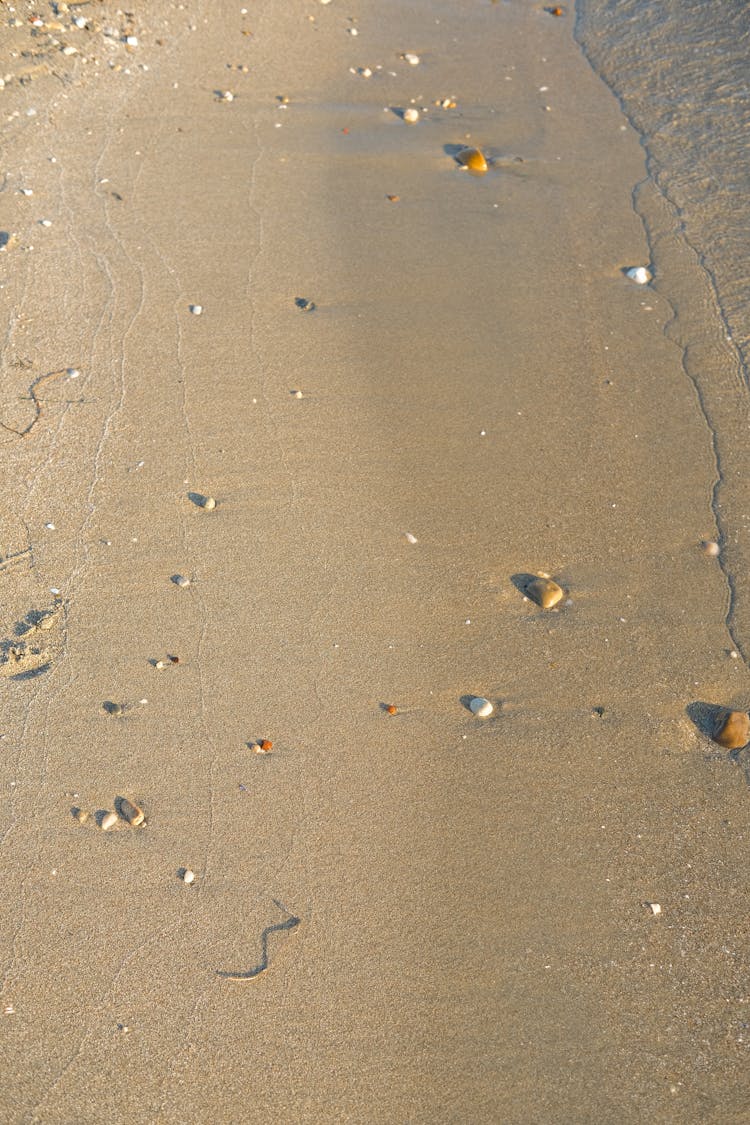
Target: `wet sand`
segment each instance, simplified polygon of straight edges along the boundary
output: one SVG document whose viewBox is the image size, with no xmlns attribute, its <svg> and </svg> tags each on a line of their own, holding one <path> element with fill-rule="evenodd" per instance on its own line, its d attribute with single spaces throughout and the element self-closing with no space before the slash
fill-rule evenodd
<svg viewBox="0 0 750 1125">
<path fill-rule="evenodd" d="M 641 289 L 621 273 L 653 256 L 631 194 L 646 173 L 637 138 L 573 41 L 572 18 L 516 3 L 322 4 L 258 2 L 244 15 L 226 3 L 164 9 L 135 30 L 148 71 L 73 82 L 6 149 L 5 222 L 20 238 L 3 256 L 2 569 L 4 652 L 18 643 L 23 620 L 60 600 L 60 622 L 28 637 L 44 671 L 1 678 L 3 1102 L 7 1121 L 382 1121 L 509 1122 L 740 1121 L 745 1111 L 748 788 L 742 765 L 700 733 L 696 703 L 750 703 L 747 669 L 727 630 L 728 581 L 698 543 L 717 534 L 711 504 L 716 471 L 712 438 L 670 326 L 669 271 Z M 548 571 L 567 591 L 560 610 L 543 611 L 521 596 L 522 575 Z M 143 807 L 147 823 L 101 831 L 95 821 L 122 794 Z M 453 153 L 470 142 L 495 160 L 481 179 L 457 167 Z M 673 284 L 700 287 L 688 261 L 675 257 Z M 469 713 L 473 694 L 494 702 L 489 720 Z M 412 127 L 399 114 L 412 100 L 428 109 Z M 5 91 L 33 105 L 34 86 Z"/>
</svg>

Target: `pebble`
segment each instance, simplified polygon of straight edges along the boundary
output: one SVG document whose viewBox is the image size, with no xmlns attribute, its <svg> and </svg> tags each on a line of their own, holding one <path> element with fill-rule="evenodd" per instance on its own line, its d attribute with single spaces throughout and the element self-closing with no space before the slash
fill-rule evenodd
<svg viewBox="0 0 750 1125">
<path fill-rule="evenodd" d="M 105 813 L 101 820 L 100 825 L 102 831 L 107 831 L 113 827 L 117 822 L 118 818 L 116 813 L 112 811 Z"/>
<path fill-rule="evenodd" d="M 468 147 L 460 151 L 456 158 L 459 164 L 471 171 L 480 175 L 486 173 L 488 167 L 486 159 L 481 149 Z"/>
<path fill-rule="evenodd" d="M 180 574 L 173 576 L 172 580 L 178 587 L 182 588 L 186 588 L 190 586 L 190 579 L 187 577 Z"/>
<path fill-rule="evenodd" d="M 719 716 L 714 730 L 713 739 L 724 748 L 732 750 L 744 748 L 750 740 L 750 718 L 747 712 L 741 711 L 724 711 Z"/>
<path fill-rule="evenodd" d="M 405 532 L 404 535 L 407 542 L 411 544 L 417 544 L 418 540 L 416 536 L 409 532 Z"/>
<path fill-rule="evenodd" d="M 74 818 L 80 825 L 86 823 L 89 818 L 89 811 L 76 807 L 71 810 Z"/>
<path fill-rule="evenodd" d="M 273 748 L 273 741 L 266 739 L 262 739 L 258 742 L 251 745 L 251 747 L 254 753 L 261 754 L 269 753 Z"/>
<path fill-rule="evenodd" d="M 142 825 L 145 819 L 145 815 L 142 809 L 125 798 L 119 798 L 117 803 L 120 816 L 132 826 Z"/>
<path fill-rule="evenodd" d="M 419 65 L 420 61 L 420 57 L 416 54 L 412 52 L 406 52 L 401 56 L 403 60 L 407 62 L 413 66 Z"/>
<path fill-rule="evenodd" d="M 660 904 L 655 902 L 648 902 L 643 904 L 651 911 L 652 915 L 660 915 L 662 912 L 662 908 Z"/>
<path fill-rule="evenodd" d="M 202 505 L 203 508 L 210 511 L 216 509 L 216 499 L 210 496 L 204 498 Z"/>
<path fill-rule="evenodd" d="M 33 196 L 33 189 L 27 188 L 18 189 L 22 195 L 27 196 Z"/>
<path fill-rule="evenodd" d="M 196 877 L 194 872 L 191 869 L 187 868 L 182 870 L 181 876 L 182 880 L 185 884 L 190 885 L 194 882 Z"/>
<path fill-rule="evenodd" d="M 201 315 L 203 311 L 203 306 L 196 304 L 189 306 L 189 311 L 194 315 Z"/>
<path fill-rule="evenodd" d="M 41 220 L 40 221 L 40 225 L 46 228 L 47 228 L 51 227 L 52 223 L 52 221 L 48 219 L 43 219 Z"/>
<path fill-rule="evenodd" d="M 626 270 L 626 276 L 631 280 L 640 285 L 646 284 L 652 280 L 652 275 L 648 269 L 642 265 L 638 267 L 633 267 Z"/>
<path fill-rule="evenodd" d="M 125 42 L 127 46 L 134 48 L 138 46 L 138 37 L 130 35 L 125 37 Z"/>
<path fill-rule="evenodd" d="M 708 557 L 719 557 L 721 549 L 719 543 L 713 540 L 704 540 L 701 545 L 703 553 Z"/>
<path fill-rule="evenodd" d="M 219 100 L 225 102 L 233 102 L 234 98 L 234 94 L 230 91 L 222 91 L 219 95 Z"/>
<path fill-rule="evenodd" d="M 295 301 L 296 306 L 303 311 L 314 311 L 316 307 L 315 302 L 307 298 L 297 297 Z"/>
<path fill-rule="evenodd" d="M 112 702 L 108 702 L 103 705 L 106 712 L 111 715 L 117 717 L 121 717 L 124 713 L 124 704 Z"/>
<path fill-rule="evenodd" d="M 540 576 L 530 581 L 526 587 L 526 593 L 528 597 L 541 607 L 547 609 L 552 608 L 560 602 L 564 595 L 563 589 L 555 582 L 549 578 Z"/>
<path fill-rule="evenodd" d="M 393 715 L 397 714 L 398 709 L 395 705 L 391 704 L 386 707 L 386 710 L 389 715 Z"/>
<path fill-rule="evenodd" d="M 419 121 L 420 117 L 419 111 L 413 107 L 408 107 L 403 114 L 403 120 L 409 124 L 417 123 Z"/>
<path fill-rule="evenodd" d="M 473 697 L 469 704 L 469 708 L 474 715 L 481 718 L 485 718 L 492 714 L 494 709 L 492 703 L 487 699 L 483 697 Z"/>
</svg>

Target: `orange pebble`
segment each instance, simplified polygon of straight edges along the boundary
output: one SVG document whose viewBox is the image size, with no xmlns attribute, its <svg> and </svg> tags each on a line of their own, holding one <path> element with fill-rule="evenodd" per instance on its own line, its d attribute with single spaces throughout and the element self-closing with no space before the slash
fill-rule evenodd
<svg viewBox="0 0 750 1125">
<path fill-rule="evenodd" d="M 387 706 L 386 710 L 388 714 L 392 715 L 396 714 L 398 710 L 396 706 L 391 704 Z"/>
<path fill-rule="evenodd" d="M 273 742 L 267 739 L 263 739 L 259 741 L 259 746 L 262 751 L 265 752 L 272 750 L 273 746 Z"/>
</svg>

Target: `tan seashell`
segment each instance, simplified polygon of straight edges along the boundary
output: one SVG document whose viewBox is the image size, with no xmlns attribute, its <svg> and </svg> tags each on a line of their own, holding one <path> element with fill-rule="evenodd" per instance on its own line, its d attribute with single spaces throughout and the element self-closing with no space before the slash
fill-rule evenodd
<svg viewBox="0 0 750 1125">
<path fill-rule="evenodd" d="M 117 797 L 115 804 L 120 816 L 132 826 L 137 826 L 143 824 L 145 817 L 143 810 L 138 806 L 123 797 Z"/>
<path fill-rule="evenodd" d="M 550 579 L 539 577 L 530 581 L 526 587 L 526 593 L 528 597 L 541 607 L 547 609 L 552 608 L 560 602 L 564 595 L 564 591 L 557 583 Z"/>
<path fill-rule="evenodd" d="M 112 811 L 105 813 L 100 822 L 100 827 L 102 831 L 107 831 L 113 827 L 117 822 L 118 818 L 116 813 Z"/>
<path fill-rule="evenodd" d="M 750 740 L 750 718 L 745 711 L 724 711 L 718 718 L 712 739 L 724 748 L 732 750 L 744 748 Z"/>
<path fill-rule="evenodd" d="M 458 163 L 466 168 L 470 171 L 480 175 L 486 173 L 488 166 L 485 156 L 480 149 L 468 147 L 461 150 L 456 157 Z"/>
</svg>

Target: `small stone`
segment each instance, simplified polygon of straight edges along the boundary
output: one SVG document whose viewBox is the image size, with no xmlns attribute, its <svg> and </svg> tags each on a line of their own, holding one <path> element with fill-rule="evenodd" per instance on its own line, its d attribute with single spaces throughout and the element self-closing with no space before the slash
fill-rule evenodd
<svg viewBox="0 0 750 1125">
<path fill-rule="evenodd" d="M 404 111 L 403 116 L 404 123 L 413 124 L 419 122 L 420 116 L 419 111 L 413 107 L 409 107 Z"/>
<path fill-rule="evenodd" d="M 723 747 L 730 750 L 744 748 L 750 740 L 750 718 L 747 712 L 741 711 L 724 711 L 719 715 L 714 729 L 713 740 Z"/>
<path fill-rule="evenodd" d="M 190 885 L 194 882 L 196 877 L 194 872 L 191 869 L 187 868 L 182 870 L 181 875 L 182 880 L 185 884 Z"/>
<path fill-rule="evenodd" d="M 459 152 L 456 159 L 459 164 L 475 174 L 482 175 L 487 172 L 488 168 L 487 161 L 481 149 L 468 147 Z"/>
<path fill-rule="evenodd" d="M 124 713 L 125 708 L 123 704 L 115 702 L 108 702 L 103 703 L 103 709 L 109 714 L 116 717 L 121 717 Z"/>
<path fill-rule="evenodd" d="M 135 35 L 130 35 L 125 37 L 125 42 L 128 47 L 134 48 L 138 46 L 138 39 Z"/>
<path fill-rule="evenodd" d="M 400 196 L 396 194 L 388 194 L 386 198 L 391 202 L 399 202 L 400 200 Z"/>
<path fill-rule="evenodd" d="M 116 813 L 113 811 L 108 811 L 102 818 L 100 822 L 101 831 L 107 831 L 113 827 L 117 822 L 118 818 Z"/>
<path fill-rule="evenodd" d="M 44 226 L 42 227 L 48 228 L 52 226 L 52 221 L 48 219 L 44 219 L 40 220 L 39 225 Z"/>
<path fill-rule="evenodd" d="M 219 100 L 225 102 L 233 102 L 234 98 L 234 94 L 230 91 L 224 91 L 219 93 Z"/>
<path fill-rule="evenodd" d="M 701 545 L 703 553 L 708 557 L 719 557 L 721 550 L 719 543 L 713 540 L 704 540 Z"/>
<path fill-rule="evenodd" d="M 194 304 L 189 306 L 189 310 L 192 314 L 197 316 L 202 314 L 203 310 L 202 306 L 198 304 Z"/>
<path fill-rule="evenodd" d="M 420 57 L 416 54 L 412 52 L 406 52 L 400 57 L 405 61 L 414 66 L 419 65 L 420 61 Z"/>
<path fill-rule="evenodd" d="M 120 816 L 132 826 L 138 826 L 144 823 L 145 817 L 143 810 L 138 806 L 134 804 L 126 798 L 121 797 L 116 800 L 116 806 Z"/>
<path fill-rule="evenodd" d="M 185 576 L 177 574 L 172 577 L 172 582 L 181 588 L 185 588 L 189 587 L 191 583 L 189 578 Z"/>
<path fill-rule="evenodd" d="M 407 542 L 413 545 L 418 543 L 418 538 L 409 532 L 405 532 L 404 536 Z"/>
<path fill-rule="evenodd" d="M 19 189 L 21 195 L 28 196 L 33 196 L 33 189 L 26 188 Z"/>
<path fill-rule="evenodd" d="M 654 916 L 662 914 L 662 908 L 660 904 L 655 902 L 648 902 L 644 904 L 651 912 Z"/>
<path fill-rule="evenodd" d="M 316 307 L 315 302 L 309 299 L 301 297 L 295 298 L 295 305 L 303 311 L 314 311 Z"/>
<path fill-rule="evenodd" d="M 536 577 L 528 583 L 525 591 L 528 597 L 541 607 L 547 609 L 552 608 L 560 602 L 564 595 L 564 590 L 554 581 L 545 577 Z"/>
<path fill-rule="evenodd" d="M 644 285 L 652 280 L 652 275 L 647 267 L 641 266 L 633 267 L 626 270 L 626 276 L 631 280 L 640 285 Z"/>
<path fill-rule="evenodd" d="M 158 670 L 163 670 L 169 666 L 169 662 L 162 660 L 157 660 L 153 666 Z"/>
<path fill-rule="evenodd" d="M 216 499 L 210 496 L 204 498 L 202 505 L 203 508 L 210 511 L 216 509 Z"/>
<path fill-rule="evenodd" d="M 397 714 L 398 709 L 395 705 L 391 704 L 386 707 L 386 711 L 389 715 L 393 715 Z"/>
<path fill-rule="evenodd" d="M 71 808 L 71 813 L 74 819 L 80 824 L 84 824 L 88 820 L 90 815 L 89 812 L 78 807 Z"/>
<path fill-rule="evenodd" d="M 481 718 L 489 717 L 493 712 L 494 709 L 492 703 L 487 699 L 483 697 L 473 697 L 469 704 L 469 708 L 474 715 Z"/>
</svg>

